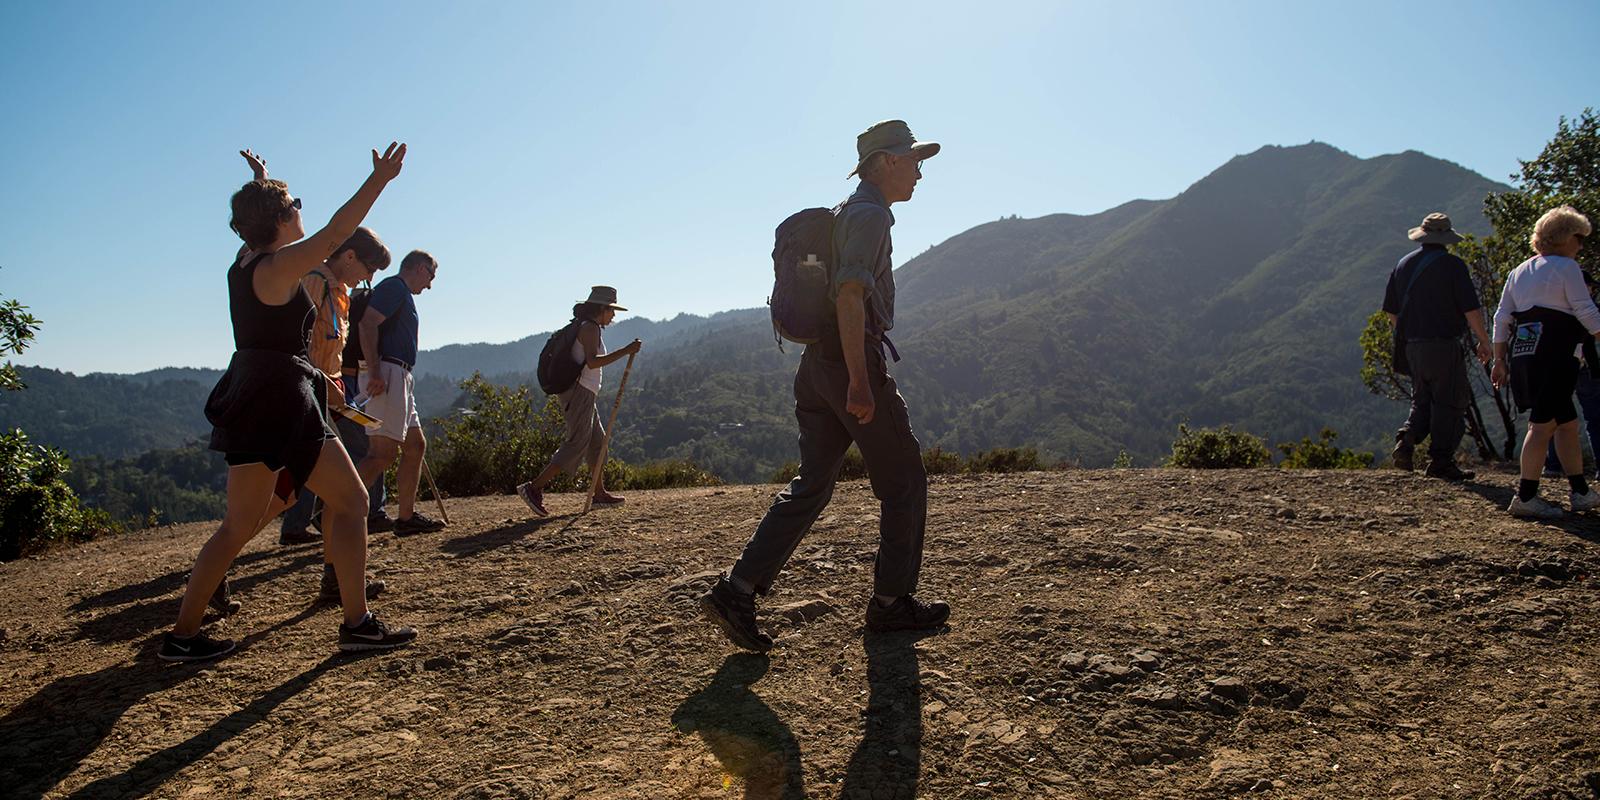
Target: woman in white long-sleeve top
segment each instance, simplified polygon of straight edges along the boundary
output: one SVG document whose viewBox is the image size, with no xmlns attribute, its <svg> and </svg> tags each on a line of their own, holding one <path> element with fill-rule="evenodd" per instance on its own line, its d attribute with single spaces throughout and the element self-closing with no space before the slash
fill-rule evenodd
<svg viewBox="0 0 1600 800">
<path fill-rule="evenodd" d="M 1600 311 L 1586 289 L 1580 267 L 1574 259 L 1593 230 L 1589 220 L 1569 205 L 1549 210 L 1536 223 L 1530 243 L 1537 255 L 1510 271 L 1494 319 L 1494 362 L 1490 378 L 1498 389 L 1510 382 L 1517 408 L 1529 410 L 1529 423 L 1520 459 L 1521 481 L 1507 511 L 1516 517 L 1551 518 L 1563 515 L 1561 507 L 1538 497 L 1542 461 L 1553 436 L 1557 454 L 1570 485 L 1570 502 L 1574 513 L 1600 507 L 1600 493 L 1589 488 L 1584 477 L 1576 411 L 1573 400 L 1580 364 L 1575 354 L 1580 346 L 1588 347 L 1590 369 L 1600 368 L 1600 362 L 1593 357 L 1593 341 L 1600 336 Z"/>
</svg>

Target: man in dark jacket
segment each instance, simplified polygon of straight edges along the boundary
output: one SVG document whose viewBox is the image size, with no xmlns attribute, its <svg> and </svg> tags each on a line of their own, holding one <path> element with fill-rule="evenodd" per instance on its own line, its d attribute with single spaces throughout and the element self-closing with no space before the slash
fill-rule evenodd
<svg viewBox="0 0 1600 800">
<path fill-rule="evenodd" d="M 1410 415 L 1397 433 L 1392 458 L 1397 469 L 1413 470 L 1413 450 L 1425 438 L 1430 438 L 1427 475 L 1453 481 L 1472 479 L 1474 473 L 1460 469 L 1454 457 L 1463 434 L 1470 393 L 1461 340 L 1469 326 L 1477 342 L 1475 355 L 1486 364 L 1491 354 L 1481 304 L 1464 261 L 1448 252 L 1446 247 L 1462 240 L 1446 214 L 1435 212 L 1426 216 L 1421 225 L 1410 230 L 1408 238 L 1422 246 L 1403 257 L 1389 276 L 1383 305 L 1403 353 L 1413 385 Z"/>
</svg>

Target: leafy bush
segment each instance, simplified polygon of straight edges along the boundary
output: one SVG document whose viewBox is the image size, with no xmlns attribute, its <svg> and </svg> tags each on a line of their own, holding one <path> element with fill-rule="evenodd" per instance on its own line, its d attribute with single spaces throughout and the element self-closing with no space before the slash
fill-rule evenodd
<svg viewBox="0 0 1600 800">
<path fill-rule="evenodd" d="M 957 474 L 966 471 L 966 465 L 959 453 L 944 451 L 941 447 L 936 446 L 923 451 L 922 456 L 925 470 L 928 475 Z"/>
<path fill-rule="evenodd" d="M 1133 461 L 1131 455 L 1124 449 L 1120 449 L 1117 455 L 1112 462 L 1112 468 L 1117 469 L 1126 469 L 1133 467 Z"/>
<path fill-rule="evenodd" d="M 1285 455 L 1280 467 L 1292 469 L 1367 469 L 1374 460 L 1374 453 L 1339 448 L 1332 443 L 1338 434 L 1330 428 L 1325 427 L 1321 430 L 1318 442 L 1305 437 L 1298 443 L 1283 443 L 1276 446 Z"/>
<path fill-rule="evenodd" d="M 1185 424 L 1179 424 L 1179 437 L 1173 443 L 1171 456 L 1167 461 L 1167 466 L 1200 469 L 1251 468 L 1271 465 L 1271 455 L 1262 439 L 1246 432 L 1235 432 L 1227 424 L 1218 429 L 1202 428 L 1194 431 Z"/>
<path fill-rule="evenodd" d="M 56 542 L 83 541 L 115 529 L 106 513 L 84 507 L 63 478 L 70 467 L 70 460 L 61 452 L 31 443 L 23 431 L 16 429 L 8 433 L 0 433 L 0 561 L 12 560 Z"/>
<path fill-rule="evenodd" d="M 1029 471 L 1041 471 L 1049 469 L 1049 465 L 1044 462 L 1035 448 L 1031 447 L 1021 448 L 996 448 L 976 454 L 968 462 L 965 471 L 972 474 L 989 473 L 1009 473 Z"/>
<path fill-rule="evenodd" d="M 432 448 L 435 479 L 442 493 L 460 496 L 511 493 L 515 486 L 536 476 L 545 467 L 562 442 L 565 426 L 558 399 L 550 395 L 540 405 L 528 386 L 506 387 L 493 384 L 476 375 L 460 383 L 468 406 L 464 412 L 436 420 L 443 432 Z M 609 458 L 604 472 L 607 488 L 636 490 L 720 484 L 717 476 L 686 460 L 659 461 L 639 466 Z M 578 478 L 563 472 L 548 486 L 549 491 L 570 491 L 588 483 L 587 471 Z"/>
</svg>

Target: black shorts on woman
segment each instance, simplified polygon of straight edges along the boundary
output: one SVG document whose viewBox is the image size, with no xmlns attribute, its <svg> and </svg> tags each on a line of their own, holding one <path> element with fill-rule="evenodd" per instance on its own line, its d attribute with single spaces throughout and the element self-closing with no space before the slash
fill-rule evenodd
<svg viewBox="0 0 1600 800">
<path fill-rule="evenodd" d="M 228 368 L 210 394 L 204 410 L 213 427 L 209 448 L 223 452 L 229 466 L 259 463 L 280 474 L 275 493 L 286 502 L 304 485 L 316 464 L 326 440 L 337 437 L 327 418 L 326 382 L 308 360 L 307 343 L 316 310 L 303 287 L 298 286 L 288 302 L 278 306 L 266 305 L 255 295 L 253 273 L 267 254 L 261 254 L 242 265 L 242 256 L 228 272 L 228 289 L 236 349 Z"/>
<path fill-rule="evenodd" d="M 1564 424 L 1578 418 L 1573 398 L 1581 362 L 1572 354 L 1581 345 L 1592 375 L 1596 375 L 1600 360 L 1596 355 L 1594 339 L 1573 314 L 1536 306 L 1528 310 L 1514 314 L 1509 363 L 1513 399 L 1518 409 L 1529 411 L 1529 424 L 1557 423 Z"/>
</svg>

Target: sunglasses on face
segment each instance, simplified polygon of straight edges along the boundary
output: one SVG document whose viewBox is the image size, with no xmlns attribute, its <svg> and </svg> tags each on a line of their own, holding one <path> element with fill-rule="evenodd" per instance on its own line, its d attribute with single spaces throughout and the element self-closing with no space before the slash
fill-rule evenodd
<svg viewBox="0 0 1600 800">
<path fill-rule="evenodd" d="M 302 202 L 301 198 L 297 197 L 293 198 L 289 205 L 292 208 L 299 211 L 302 207 Z"/>
</svg>

